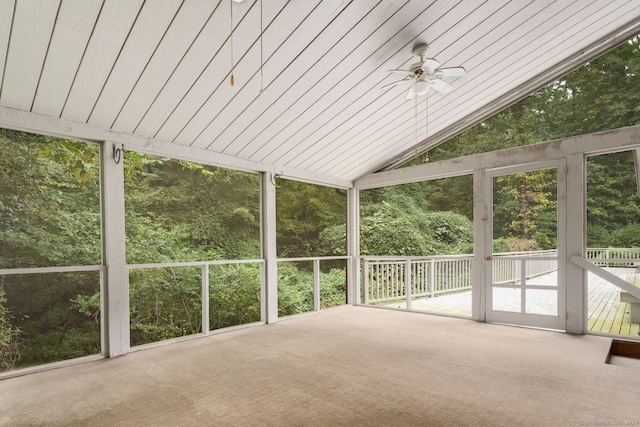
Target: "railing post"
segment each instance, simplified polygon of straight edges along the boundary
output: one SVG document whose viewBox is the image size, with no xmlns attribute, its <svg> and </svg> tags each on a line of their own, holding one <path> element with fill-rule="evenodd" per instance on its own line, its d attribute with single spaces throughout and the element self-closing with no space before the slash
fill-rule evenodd
<svg viewBox="0 0 640 427">
<path fill-rule="evenodd" d="M 205 335 L 209 333 L 210 318 L 209 320 L 209 264 L 204 264 L 201 269 L 202 281 L 202 291 L 201 295 L 202 301 L 202 331 Z"/>
<path fill-rule="evenodd" d="M 364 304 L 368 304 L 369 302 L 369 265 L 368 261 L 365 257 L 363 260 L 363 283 L 364 291 L 363 289 L 364 294 L 363 301 L 364 299 Z"/>
<path fill-rule="evenodd" d="M 313 291 L 314 307 L 314 311 L 320 311 L 320 260 L 317 258 L 313 260 Z"/>
<path fill-rule="evenodd" d="M 405 265 L 405 273 L 404 277 L 405 285 L 406 300 L 407 310 L 411 310 L 412 289 L 411 276 L 411 259 L 407 258 Z"/>
</svg>

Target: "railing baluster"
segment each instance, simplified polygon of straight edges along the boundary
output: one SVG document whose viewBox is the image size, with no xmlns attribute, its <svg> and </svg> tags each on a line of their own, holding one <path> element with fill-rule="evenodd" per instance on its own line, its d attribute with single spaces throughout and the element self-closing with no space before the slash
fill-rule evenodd
<svg viewBox="0 0 640 427">
<path fill-rule="evenodd" d="M 431 298 L 433 298 L 435 293 L 435 260 L 431 258 L 430 263 L 430 273 L 429 290 Z"/>
<path fill-rule="evenodd" d="M 405 273 L 404 278 L 405 286 L 406 300 L 407 310 L 411 310 L 411 300 L 412 296 L 411 287 L 411 259 L 407 258 L 404 269 L 405 269 Z"/>
</svg>

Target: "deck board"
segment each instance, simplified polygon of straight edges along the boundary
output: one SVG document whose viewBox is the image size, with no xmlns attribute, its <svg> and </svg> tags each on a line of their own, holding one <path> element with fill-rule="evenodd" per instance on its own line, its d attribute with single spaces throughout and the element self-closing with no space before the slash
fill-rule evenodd
<svg viewBox="0 0 640 427">
<path fill-rule="evenodd" d="M 629 304 L 620 301 L 620 289 L 614 285 L 593 274 L 588 273 L 588 317 L 587 324 L 589 332 L 606 333 L 617 335 L 638 337 L 640 330 L 640 324 L 630 322 Z M 418 311 L 471 317 L 471 291 L 465 291 L 431 298 L 417 298 L 412 300 L 411 307 L 412 311 Z M 634 268 L 627 268 L 615 267 L 606 269 L 635 285 L 640 287 L 640 273 Z M 550 295 L 551 299 L 539 298 L 532 299 L 536 304 L 528 308 L 528 312 L 545 312 L 555 304 L 555 299 Z M 536 279 L 541 283 L 550 283 L 556 281 L 556 273 L 552 273 Z M 384 306 L 402 309 L 406 309 L 406 300 L 390 303 L 383 303 Z"/>
</svg>

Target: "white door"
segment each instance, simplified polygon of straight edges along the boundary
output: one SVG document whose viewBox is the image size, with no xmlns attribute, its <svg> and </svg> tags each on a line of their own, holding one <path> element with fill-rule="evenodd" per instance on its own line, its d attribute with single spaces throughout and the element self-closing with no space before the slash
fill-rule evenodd
<svg viewBox="0 0 640 427">
<path fill-rule="evenodd" d="M 565 263 L 565 237 L 566 174 L 564 162 L 546 162 L 533 165 L 488 170 L 486 184 L 488 211 L 486 261 L 486 321 L 562 330 L 566 330 L 566 295 L 564 267 Z"/>
</svg>

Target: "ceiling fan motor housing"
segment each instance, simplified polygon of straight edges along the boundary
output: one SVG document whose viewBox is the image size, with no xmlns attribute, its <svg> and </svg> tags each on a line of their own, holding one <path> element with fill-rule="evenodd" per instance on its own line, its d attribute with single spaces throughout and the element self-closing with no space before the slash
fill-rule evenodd
<svg viewBox="0 0 640 427">
<path fill-rule="evenodd" d="M 419 58 L 422 63 L 426 57 L 428 50 L 428 44 L 424 43 L 421 43 L 416 45 L 413 49 L 413 55 L 418 58 Z"/>
<path fill-rule="evenodd" d="M 422 68 L 423 62 L 417 62 L 412 64 L 409 68 L 409 70 L 414 74 L 410 76 L 413 78 L 419 77 L 425 72 Z"/>
</svg>

